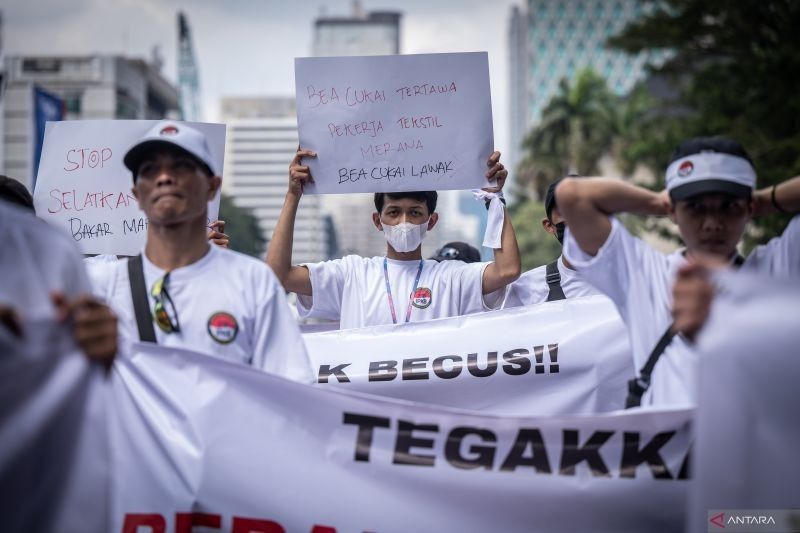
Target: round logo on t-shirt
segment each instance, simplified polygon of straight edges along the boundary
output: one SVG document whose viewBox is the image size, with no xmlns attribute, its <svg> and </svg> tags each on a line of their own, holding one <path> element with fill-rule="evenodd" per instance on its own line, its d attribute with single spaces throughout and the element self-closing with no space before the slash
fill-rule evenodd
<svg viewBox="0 0 800 533">
<path fill-rule="evenodd" d="M 414 292 L 412 300 L 412 305 L 420 309 L 424 309 L 430 306 L 432 302 L 432 293 L 430 289 L 424 287 L 420 287 Z"/>
<path fill-rule="evenodd" d="M 207 325 L 207 329 L 210 336 L 219 343 L 224 344 L 231 343 L 237 336 L 239 327 L 235 317 L 229 313 L 225 312 L 215 312 L 209 319 Z"/>
</svg>

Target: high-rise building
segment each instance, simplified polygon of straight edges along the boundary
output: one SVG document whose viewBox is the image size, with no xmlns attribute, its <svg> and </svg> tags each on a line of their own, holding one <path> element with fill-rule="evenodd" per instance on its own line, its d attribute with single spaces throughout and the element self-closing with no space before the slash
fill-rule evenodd
<svg viewBox="0 0 800 533">
<path fill-rule="evenodd" d="M 581 69 L 590 68 L 605 78 L 610 89 L 618 95 L 625 94 L 646 75 L 645 65 L 651 61 L 656 63 L 664 58 L 664 51 L 655 54 L 648 52 L 630 55 L 604 47 L 608 37 L 618 33 L 630 22 L 652 8 L 653 4 L 636 0 L 528 0 L 526 8 L 512 7 L 509 36 L 510 85 L 510 147 L 509 168 L 514 169 L 521 159 L 520 145 L 528 131 L 540 121 L 542 111 L 556 93 L 561 79 L 572 79 Z"/>
<path fill-rule="evenodd" d="M 313 48 L 313 56 L 319 56 L 387 55 L 398 54 L 400 49 L 400 23 L 402 15 L 398 12 L 365 12 L 361 7 L 360 2 L 354 1 L 352 16 L 348 17 L 344 16 L 334 17 L 323 16 L 315 20 L 315 26 Z"/>
<path fill-rule="evenodd" d="M 65 119 L 158 119 L 176 115 L 179 109 L 177 89 L 145 60 L 106 55 L 87 56 L 9 56 L 5 58 L 6 90 L 4 96 L 3 127 L 3 173 L 18 179 L 31 188 L 34 178 L 34 90 L 38 87 L 60 98 L 64 102 Z"/>
<path fill-rule="evenodd" d="M 227 124 L 226 137 L 225 174 L 223 181 L 223 191 L 230 195 L 238 206 L 250 209 L 256 217 L 266 239 L 271 238 L 282 208 L 288 184 L 288 168 L 298 146 L 298 138 L 295 99 L 291 97 L 228 97 L 221 100 L 221 119 Z M 297 263 L 322 261 L 336 254 L 335 240 L 330 238 L 330 222 L 322 215 L 320 196 L 305 195 L 300 204 L 295 225 L 292 263 Z"/>
</svg>

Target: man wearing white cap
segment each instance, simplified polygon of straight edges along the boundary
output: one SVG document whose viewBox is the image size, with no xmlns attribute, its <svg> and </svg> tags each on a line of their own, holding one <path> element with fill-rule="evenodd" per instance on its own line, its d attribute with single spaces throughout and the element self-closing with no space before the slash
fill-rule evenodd
<svg viewBox="0 0 800 533">
<path fill-rule="evenodd" d="M 106 281 L 106 287 L 97 287 L 118 315 L 122 349 L 139 340 L 188 349 L 305 380 L 309 376 L 292 374 L 297 367 L 304 373 L 306 354 L 302 340 L 279 283 L 269 268 L 259 260 L 209 243 L 206 236 L 207 203 L 214 198 L 221 184 L 220 172 L 210 154 L 205 135 L 181 122 L 164 121 L 157 124 L 124 155 L 124 164 L 133 174 L 133 193 L 149 221 L 145 247 L 142 254 L 127 261 L 108 264 L 111 272 L 97 278 Z"/>
<path fill-rule="evenodd" d="M 693 404 L 695 397 L 696 356 L 682 336 L 673 337 L 672 296 L 671 288 L 678 270 L 695 256 L 708 255 L 774 276 L 797 275 L 800 270 L 800 217 L 795 217 L 781 236 L 754 250 L 746 260 L 738 256 L 736 248 L 750 218 L 775 212 L 794 213 L 800 210 L 800 177 L 756 192 L 756 174 L 748 154 L 738 142 L 717 137 L 691 139 L 681 144 L 674 152 L 666 174 L 666 193 L 657 194 L 621 181 L 600 178 L 584 179 L 565 179 L 556 190 L 557 203 L 568 224 L 564 242 L 564 253 L 586 280 L 613 300 L 628 328 L 638 376 L 630 381 L 627 405 L 631 407 L 641 404 Z M 668 215 L 677 223 L 685 248 L 666 256 L 630 234 L 612 215 L 623 212 L 651 215 Z"/>
</svg>

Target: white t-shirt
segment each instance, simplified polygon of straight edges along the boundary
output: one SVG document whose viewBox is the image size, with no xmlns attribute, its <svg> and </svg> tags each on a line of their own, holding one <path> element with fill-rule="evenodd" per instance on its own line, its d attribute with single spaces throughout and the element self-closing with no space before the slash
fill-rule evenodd
<svg viewBox="0 0 800 533">
<path fill-rule="evenodd" d="M 547 301 L 550 290 L 546 280 L 546 271 L 547 265 L 543 265 L 532 270 L 523 273 L 519 279 L 509 285 L 505 299 L 503 303 L 503 308 L 517 307 L 542 303 Z M 566 298 L 573 298 L 599 294 L 601 293 L 582 278 L 577 272 L 564 264 L 563 255 L 558 258 L 556 264 L 561 277 L 560 284 Z"/>
<path fill-rule="evenodd" d="M 311 374 L 301 375 L 289 369 L 311 369 L 307 364 L 298 364 L 293 358 L 307 362 L 307 357 L 299 330 L 288 306 L 283 289 L 267 265 L 251 257 L 212 245 L 206 255 L 195 263 L 171 271 L 167 291 L 175 307 L 181 332 L 166 333 L 153 324 L 158 344 L 169 347 L 184 348 L 304 381 L 311 381 Z M 118 316 L 121 350 L 140 340 L 132 301 L 127 259 L 114 263 L 104 263 L 106 271 L 96 268 L 91 272 L 97 283 L 96 292 L 104 298 Z M 150 262 L 143 253 L 144 275 L 151 315 L 156 301 L 150 294 L 153 284 L 166 273 Z"/>
<path fill-rule="evenodd" d="M 638 372 L 646 362 L 651 352 L 672 322 L 672 288 L 677 271 L 686 261 L 681 250 L 665 256 L 630 234 L 618 220 L 612 218 L 612 229 L 606 241 L 594 257 L 583 252 L 567 228 L 564 241 L 564 254 L 587 281 L 611 298 L 628 328 L 635 365 Z M 697 357 L 682 336 L 676 336 L 661 356 L 653 370 L 650 388 L 643 398 L 642 404 L 694 405 L 696 396 Z M 800 218 L 795 217 L 780 238 L 775 238 L 765 245 L 757 247 L 743 265 L 744 270 L 763 272 L 773 276 L 796 276 L 800 271 Z"/>
<path fill-rule="evenodd" d="M 453 260 L 443 261 L 425 260 L 415 295 L 410 297 L 419 266 L 420 260 L 403 261 L 387 259 L 388 272 L 397 323 L 405 323 L 409 301 L 412 300 L 410 323 L 475 313 L 499 307 L 504 291 L 499 290 L 484 297 L 482 293 L 482 274 L 489 263 L 465 263 Z M 393 323 L 384 275 L 384 257 L 365 258 L 353 254 L 340 259 L 304 265 L 309 269 L 313 297 L 298 295 L 297 308 L 301 317 L 339 320 L 341 329 L 356 328 Z"/>
<path fill-rule="evenodd" d="M 0 254 L 0 304 L 12 307 L 24 322 L 55 317 L 50 292 L 59 291 L 70 297 L 82 294 L 91 294 L 91 287 L 83 265 L 82 258 L 74 243 L 68 236 L 27 211 L 0 200 L 0 240 L 2 247 Z"/>
<path fill-rule="evenodd" d="M 116 263 L 121 260 L 115 255 L 109 254 L 101 254 L 91 257 L 84 257 L 83 261 L 94 291 L 96 296 L 103 297 L 102 291 L 108 286 L 109 280 L 107 276 L 111 275 L 114 271 L 106 266 L 110 263 Z"/>
</svg>

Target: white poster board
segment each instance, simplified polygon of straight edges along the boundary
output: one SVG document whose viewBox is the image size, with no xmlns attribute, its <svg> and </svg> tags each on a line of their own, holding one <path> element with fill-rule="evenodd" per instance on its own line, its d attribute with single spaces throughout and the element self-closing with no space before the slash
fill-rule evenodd
<svg viewBox="0 0 800 533">
<path fill-rule="evenodd" d="M 310 167 L 314 182 L 304 192 L 312 194 L 323 194 L 485 188 L 486 161 L 493 151 L 494 142 L 487 52 L 467 53 L 352 57 L 295 58 L 297 112 L 300 146 L 315 151 L 318 157 L 303 159 Z"/>
<path fill-rule="evenodd" d="M 131 191 L 133 183 L 131 172 L 123 165 L 123 157 L 128 149 L 158 121 L 152 120 L 98 120 L 94 121 L 68 121 L 47 123 L 34 196 L 34 204 L 38 216 L 59 227 L 64 228 L 77 243 L 83 254 L 137 255 L 142 249 L 146 238 L 147 220 Z M 186 123 L 206 135 L 210 152 L 218 168 L 223 169 L 225 138 L 225 124 Z M 219 209 L 219 194 L 208 206 L 209 222 L 217 218 Z"/>
</svg>

